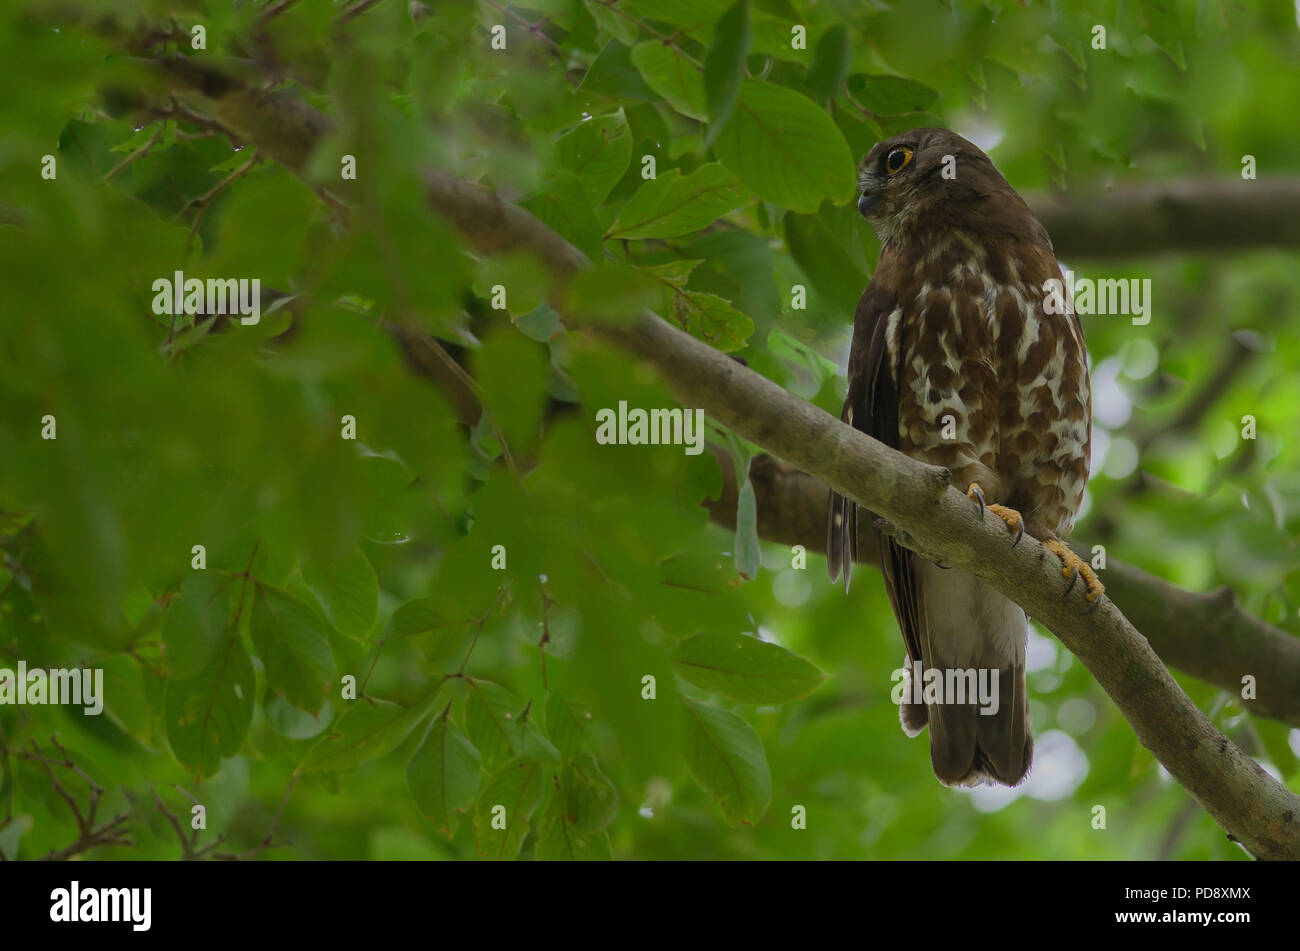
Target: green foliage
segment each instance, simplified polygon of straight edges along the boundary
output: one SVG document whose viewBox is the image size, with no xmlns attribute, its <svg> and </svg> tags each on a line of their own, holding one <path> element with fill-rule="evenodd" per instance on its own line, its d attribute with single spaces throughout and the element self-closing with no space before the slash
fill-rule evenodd
<svg viewBox="0 0 1300 951">
<path fill-rule="evenodd" d="M 748 446 L 714 425 L 709 439 L 732 448 L 741 492 L 735 532 L 709 523 L 704 505 L 723 485 L 716 457 L 671 446 L 599 445 L 592 435 L 598 409 L 678 405 L 638 362 L 563 328 L 552 305 L 593 320 L 626 320 L 647 307 L 826 410 L 838 412 L 852 310 L 876 263 L 877 241 L 854 211 L 855 163 L 880 138 L 935 123 L 978 137 L 1016 188 L 1094 194 L 1120 179 L 1238 174 L 1248 152 L 1270 176 L 1300 173 L 1289 117 L 1300 94 L 1292 4 L 868 4 L 711 0 L 559 0 L 528 5 L 383 3 L 340 25 L 335 4 L 297 3 L 258 27 L 264 3 L 102 4 L 141 23 L 208 26 L 206 52 L 168 39 L 167 54 L 244 75 L 324 111 L 331 128 L 243 128 L 237 142 L 166 113 L 165 81 L 90 18 L 65 23 L 39 2 L 0 22 L 0 336 L 0 666 L 102 668 L 104 714 L 84 717 L 77 707 L 0 705 L 0 854 L 32 859 L 69 844 L 78 830 L 43 769 L 18 753 L 54 735 L 105 792 L 103 811 L 132 809 L 135 846 L 99 848 L 91 857 L 174 858 L 177 841 L 149 809 L 149 789 L 178 783 L 208 808 L 210 829 L 253 847 L 284 800 L 281 834 L 290 857 L 684 858 L 1232 858 L 1240 852 L 1166 779 L 1080 663 L 1036 632 L 1028 684 L 1039 745 L 1078 753 L 1070 783 L 988 795 L 939 787 L 921 742 L 901 735 L 889 677 L 904 652 L 879 577 L 860 571 L 850 596 L 824 582 L 822 559 L 760 540 Z M 1265 253 L 1078 264 L 1088 275 L 1152 279 L 1154 319 L 1085 318 L 1098 401 L 1095 469 L 1078 535 L 1117 557 L 1196 590 L 1232 583 L 1248 609 L 1295 633 L 1298 613 L 1300 338 L 1286 326 L 1300 291 L 1292 255 Z M 467 246 L 422 197 L 429 168 L 481 183 L 531 211 L 595 262 L 556 298 L 542 262 Z M 261 280 L 262 321 L 152 312 L 153 282 L 174 275 Z M 1182 685 L 1237 742 L 1299 789 L 1296 734 L 1191 679 Z M 1235 339 L 1252 354 L 1199 416 L 1176 427 Z M 177 101 L 216 123 L 236 106 L 182 91 Z M 259 134 L 311 152 L 294 169 Z M 1093 24 L 1108 25 L 1108 49 L 1091 47 Z M 1089 825 L 1096 804 L 1110 812 L 1107 832 Z M 793 806 L 807 807 L 808 829 L 790 827 Z M 1258 439 L 1241 439 L 1243 416 L 1255 417 Z M 792 26 L 806 27 L 809 49 L 792 46 Z M 508 48 L 490 46 L 500 21 Z"/>
</svg>

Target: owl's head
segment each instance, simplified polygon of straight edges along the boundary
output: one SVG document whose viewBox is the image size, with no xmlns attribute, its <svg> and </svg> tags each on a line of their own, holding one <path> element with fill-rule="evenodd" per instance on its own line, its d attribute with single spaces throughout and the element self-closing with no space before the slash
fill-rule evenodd
<svg viewBox="0 0 1300 951">
<path fill-rule="evenodd" d="M 859 212 L 871 222 L 883 244 L 901 241 L 909 235 L 920 239 L 937 230 L 955 228 L 976 233 L 1019 231 L 1032 241 L 1041 230 L 1025 205 L 981 148 L 948 129 L 918 128 L 876 143 L 859 165 Z"/>
</svg>

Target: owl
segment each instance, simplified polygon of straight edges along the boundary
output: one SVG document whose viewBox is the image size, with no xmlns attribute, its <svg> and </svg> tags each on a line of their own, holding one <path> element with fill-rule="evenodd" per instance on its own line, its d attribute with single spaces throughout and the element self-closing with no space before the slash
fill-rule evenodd
<svg viewBox="0 0 1300 951">
<path fill-rule="evenodd" d="M 1080 579 L 1085 602 L 1095 608 L 1104 590 L 1093 571 L 1061 541 L 1071 529 L 1088 480 L 1092 400 L 1083 332 L 1073 308 L 1049 307 L 1051 281 L 1064 281 L 1047 233 L 981 148 L 949 130 L 921 127 L 876 144 L 861 162 L 859 211 L 873 226 L 882 244 L 878 265 L 856 308 L 842 421 L 915 458 L 950 469 L 953 484 L 968 495 L 980 518 L 1001 518 L 1014 545 L 1028 532 L 1061 558 L 1068 594 Z M 878 536 L 886 590 L 908 654 L 899 713 L 904 731 L 914 737 L 929 727 L 931 765 L 944 785 L 1019 784 L 1029 772 L 1033 749 L 1025 679 L 1027 616 L 1015 603 L 967 572 L 920 559 L 883 534 Z M 828 566 L 832 582 L 843 576 L 846 589 L 857 548 L 857 505 L 832 491 L 828 506 Z"/>
</svg>

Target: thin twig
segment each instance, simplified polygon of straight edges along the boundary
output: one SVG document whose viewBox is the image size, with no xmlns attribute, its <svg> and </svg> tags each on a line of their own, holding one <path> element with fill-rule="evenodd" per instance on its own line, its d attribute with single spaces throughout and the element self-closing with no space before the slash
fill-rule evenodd
<svg viewBox="0 0 1300 951">
<path fill-rule="evenodd" d="M 268 830 L 261 840 L 249 849 L 239 853 L 227 853 L 211 852 L 213 860 L 232 861 L 243 861 L 254 857 L 264 851 L 269 849 L 282 847 L 291 843 L 284 841 L 275 841 L 273 837 L 280 823 L 289 798 L 296 784 L 298 773 L 294 773 L 291 777 L 279 804 Z"/>
<path fill-rule="evenodd" d="M 358 0 L 360 1 L 345 9 L 336 22 L 336 29 L 344 25 L 356 17 L 364 13 L 377 4 L 382 0 Z"/>
<path fill-rule="evenodd" d="M 296 4 L 299 0 L 280 0 L 280 2 L 274 4 L 266 9 L 257 19 L 256 24 L 259 27 L 264 27 L 271 21 Z"/>
<path fill-rule="evenodd" d="M 503 585 L 498 591 L 497 595 L 491 607 L 480 617 L 471 621 L 475 628 L 474 636 L 469 649 L 462 663 L 455 676 L 462 677 L 476 646 L 483 627 L 488 619 L 494 615 L 501 604 L 508 590 L 508 585 Z"/>
<path fill-rule="evenodd" d="M 127 156 L 105 175 L 104 182 L 110 181 L 131 164 L 147 155 L 160 140 L 163 130 L 163 125 L 159 124 L 152 135 L 142 147 Z"/>
<path fill-rule="evenodd" d="M 214 198 L 233 183 L 248 174 L 260 157 L 255 149 L 248 161 L 233 171 L 206 193 L 189 201 L 176 215 L 177 220 L 192 208 L 197 208 L 197 212 L 191 225 L 187 239 L 186 247 L 187 253 L 203 217 Z"/>
<path fill-rule="evenodd" d="M 538 38 L 544 43 L 555 58 L 563 62 L 564 56 L 558 44 L 542 30 L 542 24 L 548 21 L 545 17 L 540 21 L 534 23 L 508 7 L 504 8 L 491 0 L 482 0 L 485 4 L 499 13 L 509 17 L 526 28 L 528 32 Z"/>
<path fill-rule="evenodd" d="M 55 735 L 50 740 L 63 759 L 51 759 L 44 754 L 34 739 L 30 741 L 33 751 L 15 750 L 14 755 L 42 764 L 48 775 L 55 791 L 68 805 L 78 828 L 78 837 L 72 844 L 44 855 L 42 860 L 61 861 L 79 855 L 99 846 L 114 845 L 133 846 L 134 842 L 124 834 L 124 827 L 129 818 L 129 813 L 121 813 L 101 825 L 95 825 L 100 803 L 105 790 L 74 762 Z M 76 799 L 59 780 L 52 767 L 66 768 L 87 784 L 88 790 L 86 810 L 82 811 Z"/>
<path fill-rule="evenodd" d="M 519 473 L 504 435 L 497 423 L 494 415 L 488 406 L 482 389 L 476 380 L 471 376 L 453 359 L 433 336 L 427 333 L 422 333 L 417 336 L 462 384 L 474 394 L 493 433 L 501 447 L 503 457 L 511 473 L 518 479 Z"/>
</svg>

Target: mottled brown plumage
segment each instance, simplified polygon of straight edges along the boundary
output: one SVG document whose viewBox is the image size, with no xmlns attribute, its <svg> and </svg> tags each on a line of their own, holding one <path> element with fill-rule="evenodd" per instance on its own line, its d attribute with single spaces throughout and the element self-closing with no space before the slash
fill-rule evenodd
<svg viewBox="0 0 1300 951">
<path fill-rule="evenodd" d="M 1077 316 L 1045 313 L 1045 280 L 1062 278 L 1048 234 L 980 148 L 946 129 L 917 129 L 877 144 L 860 164 L 861 208 L 883 242 L 879 264 L 856 310 L 843 420 L 911 456 L 951 469 L 953 485 L 972 494 L 1015 526 L 1018 511 L 1025 532 L 1048 541 L 1069 533 L 1088 477 L 1091 406 L 1085 346 Z M 998 670 L 999 711 L 987 717 L 972 704 L 904 702 L 900 713 L 905 731 L 914 736 L 929 724 L 932 765 L 946 784 L 1020 783 L 1032 759 L 1024 666 L 1027 620 L 1016 605 L 966 572 L 925 563 L 882 535 L 881 560 L 890 601 L 904 636 L 910 666 Z M 828 516 L 830 577 L 847 576 L 856 552 L 856 506 L 832 492 Z M 1090 601 L 1101 590 L 1089 581 Z"/>
</svg>

